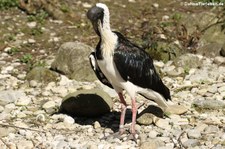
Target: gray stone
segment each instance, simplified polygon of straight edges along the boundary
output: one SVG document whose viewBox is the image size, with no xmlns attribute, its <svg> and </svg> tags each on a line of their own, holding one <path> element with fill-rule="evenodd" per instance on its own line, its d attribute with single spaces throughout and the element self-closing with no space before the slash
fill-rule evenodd
<svg viewBox="0 0 225 149">
<path fill-rule="evenodd" d="M 9 127 L 4 127 L 0 126 L 0 133 L 1 131 L 0 136 L 2 138 L 8 136 L 9 133 L 14 133 L 17 131 L 13 128 Z"/>
<path fill-rule="evenodd" d="M 44 104 L 43 104 L 42 108 L 45 109 L 46 112 L 48 113 L 52 113 L 56 111 L 56 103 L 53 101 L 49 101 L 47 102 Z"/>
<path fill-rule="evenodd" d="M 219 56 L 220 50 L 222 45 L 217 43 L 218 42 L 212 42 L 214 43 L 209 42 L 205 44 L 203 44 L 205 45 L 201 47 L 197 50 L 198 54 L 204 55 L 205 56 L 214 58 L 215 57 Z M 206 37 L 203 37 L 203 41 L 204 39 Z"/>
<path fill-rule="evenodd" d="M 32 87 L 37 87 L 38 83 L 37 81 L 33 80 L 32 80 L 29 82 L 31 88 Z"/>
<path fill-rule="evenodd" d="M 209 125 L 209 126 L 205 128 L 204 132 L 208 134 L 217 133 L 218 133 L 219 129 L 218 127 L 213 125 Z"/>
<path fill-rule="evenodd" d="M 10 103 L 10 104 L 5 105 L 4 112 L 9 113 L 16 108 L 16 107 L 14 103 Z"/>
<path fill-rule="evenodd" d="M 188 79 L 193 82 L 201 82 L 208 81 L 212 82 L 210 81 L 215 81 L 220 75 L 225 73 L 225 71 L 224 67 L 218 67 L 218 65 L 213 65 L 211 64 L 204 67 L 201 67 L 201 69 L 197 69 L 194 73 L 189 76 L 185 78 Z"/>
<path fill-rule="evenodd" d="M 18 100 L 20 99 L 27 98 L 26 94 L 22 91 L 8 90 L 4 91 L 0 91 L 0 105 L 5 105 L 9 103 L 13 103 Z"/>
<path fill-rule="evenodd" d="M 93 51 L 94 50 L 90 47 L 82 43 L 78 42 L 69 42 L 62 44 L 58 51 L 58 53 L 54 61 L 51 65 L 51 69 L 66 75 L 70 78 L 80 81 L 91 81 L 96 80 L 95 74 L 94 73 L 91 68 L 88 57 L 91 51 Z"/>
<path fill-rule="evenodd" d="M 30 81 L 34 80 L 38 82 L 44 83 L 55 82 L 58 80 L 59 76 L 57 73 L 46 68 L 42 67 L 37 67 L 33 68 L 30 72 L 29 71 L 26 77 L 27 80 Z"/>
<path fill-rule="evenodd" d="M 189 148 L 194 147 L 199 145 L 201 143 L 196 139 L 189 139 L 183 143 L 183 145 L 185 148 Z"/>
<path fill-rule="evenodd" d="M 182 105 L 169 105 L 165 111 L 165 113 L 170 114 L 175 114 L 180 115 L 186 113 L 188 110 L 188 108 L 187 108 Z"/>
<path fill-rule="evenodd" d="M 190 139 L 199 139 L 201 136 L 201 134 L 199 130 L 197 129 L 192 129 L 188 131 L 187 130 L 187 134 Z"/>
<path fill-rule="evenodd" d="M 225 92 L 225 86 L 220 86 L 222 87 L 218 88 L 218 92 L 223 93 L 221 92 Z"/>
<path fill-rule="evenodd" d="M 12 116 L 10 113 L 9 113 L 4 111 L 0 113 L 0 120 L 5 120 L 3 121 L 10 120 Z"/>
<path fill-rule="evenodd" d="M 148 135 L 150 139 L 151 138 L 153 139 L 156 138 L 159 133 L 157 131 L 153 130 L 151 130 Z"/>
<path fill-rule="evenodd" d="M 184 74 L 184 69 L 181 67 L 179 67 L 175 69 L 167 72 L 168 75 L 171 76 L 175 77 L 176 76 L 181 76 L 179 75 Z"/>
<path fill-rule="evenodd" d="M 159 119 L 154 122 L 156 126 L 160 127 L 161 128 L 166 130 L 170 130 L 171 129 L 171 125 L 170 125 L 168 120 L 166 119 Z"/>
<path fill-rule="evenodd" d="M 218 56 L 214 58 L 214 62 L 218 65 L 225 64 L 225 57 L 219 56 Z"/>
<path fill-rule="evenodd" d="M 145 113 L 143 114 L 137 118 L 137 123 L 144 125 L 148 125 L 152 124 L 154 116 L 153 114 L 149 113 Z"/>
<path fill-rule="evenodd" d="M 33 148 L 34 146 L 32 141 L 26 140 L 19 140 L 19 142 L 17 144 L 17 149 L 24 149 Z"/>
<path fill-rule="evenodd" d="M 0 113 L 4 111 L 4 107 L 0 105 Z"/>
<path fill-rule="evenodd" d="M 197 100 L 192 103 L 193 104 L 195 108 L 202 109 L 216 110 L 225 108 L 225 103 L 222 101 L 210 99 L 206 100 Z"/>
<path fill-rule="evenodd" d="M 69 115 L 76 116 L 94 117 L 97 116 L 110 112 L 110 109 L 112 109 L 113 103 L 111 97 L 106 93 L 101 90 L 97 89 L 92 89 L 88 90 L 82 90 L 72 93 L 68 94 L 63 100 L 59 110 L 60 113 L 65 113 Z"/>
<path fill-rule="evenodd" d="M 15 104 L 18 106 L 26 106 L 31 103 L 31 98 L 27 96 L 22 98 L 21 98 L 17 100 Z"/>
<path fill-rule="evenodd" d="M 162 146 L 164 146 L 163 140 L 162 142 L 160 139 L 150 139 L 144 142 L 140 145 L 140 149 L 156 149 Z"/>
<path fill-rule="evenodd" d="M 94 124 L 94 128 L 96 129 L 101 127 L 100 123 L 97 121 L 95 121 Z"/>
<path fill-rule="evenodd" d="M 200 56 L 193 54 L 187 53 L 189 54 L 185 54 L 181 56 L 174 60 L 174 65 L 180 67 L 184 68 L 185 71 L 187 71 L 191 68 L 197 68 L 201 66 L 202 64 L 202 58 Z"/>
<path fill-rule="evenodd" d="M 150 105 L 139 114 L 138 114 L 137 118 L 137 122 L 140 124 L 144 125 L 148 125 L 152 124 L 154 117 L 157 116 L 162 118 L 163 117 L 163 113 L 162 109 L 156 106 L 152 105 Z"/>
<path fill-rule="evenodd" d="M 75 120 L 71 117 L 66 115 L 64 118 L 64 122 L 63 120 L 64 124 L 74 124 Z"/>
<path fill-rule="evenodd" d="M 216 93 L 218 89 L 217 86 L 213 85 L 208 87 L 208 92 L 212 93 Z"/>
</svg>

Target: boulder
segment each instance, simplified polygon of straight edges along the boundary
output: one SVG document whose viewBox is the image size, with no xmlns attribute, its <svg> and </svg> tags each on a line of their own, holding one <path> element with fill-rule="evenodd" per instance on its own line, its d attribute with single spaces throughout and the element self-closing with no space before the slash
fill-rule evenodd
<svg viewBox="0 0 225 149">
<path fill-rule="evenodd" d="M 137 118 L 137 122 L 140 124 L 144 125 L 148 125 L 152 124 L 152 121 L 153 123 L 155 117 L 158 116 L 156 117 L 160 117 L 162 118 L 164 114 L 162 109 L 156 106 L 152 105 L 150 105 L 139 114 L 138 114 Z"/>
<path fill-rule="evenodd" d="M 221 51 L 222 44 L 221 44 L 214 42 L 209 42 L 205 44 L 203 45 L 205 46 L 200 47 L 197 51 L 197 53 L 207 57 L 209 57 L 213 58 L 220 55 L 220 51 Z M 207 41 L 206 38 L 205 40 Z M 225 38 L 224 39 L 225 41 Z"/>
<path fill-rule="evenodd" d="M 62 113 L 70 115 L 70 116 L 93 117 L 99 116 L 109 112 L 112 108 L 113 104 L 113 102 L 111 98 L 108 94 L 103 91 L 99 89 L 92 89 L 88 90 L 80 90 L 73 93 L 68 94 L 63 100 L 59 110 L 59 113 Z"/>
<path fill-rule="evenodd" d="M 193 68 L 197 68 L 201 66 L 202 66 L 202 57 L 198 55 L 188 53 L 186 54 L 185 54 L 179 57 L 174 60 L 174 65 L 178 67 L 182 67 L 183 68 L 187 71 L 187 69 Z"/>
<path fill-rule="evenodd" d="M 66 75 L 67 76 L 72 79 L 74 79 L 78 81 L 91 81 L 96 80 L 96 78 L 94 72 L 93 72 L 89 63 L 89 59 L 88 57 L 91 51 L 93 51 L 93 49 L 89 46 L 79 42 L 68 42 L 63 44 L 62 44 L 58 51 L 58 53 L 55 59 L 51 65 L 51 69 Z"/>
<path fill-rule="evenodd" d="M 58 80 L 59 75 L 55 72 L 43 67 L 36 67 L 34 68 L 29 72 L 28 73 L 26 77 L 26 78 L 28 81 L 35 80 L 38 82 L 44 83 L 55 82 Z"/>
</svg>

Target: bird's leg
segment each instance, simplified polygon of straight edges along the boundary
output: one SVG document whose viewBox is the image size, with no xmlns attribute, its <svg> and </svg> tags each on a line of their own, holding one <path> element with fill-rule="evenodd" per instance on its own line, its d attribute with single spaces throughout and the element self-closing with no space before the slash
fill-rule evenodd
<svg viewBox="0 0 225 149">
<path fill-rule="evenodd" d="M 137 109 L 136 102 L 134 98 L 132 100 L 132 122 L 131 129 L 131 133 L 135 139 L 136 130 L 135 132 L 135 129 L 136 119 Z"/>
<path fill-rule="evenodd" d="M 127 106 L 126 101 L 125 101 L 123 96 L 121 92 L 119 93 L 118 94 L 120 99 L 121 105 L 122 103 L 121 108 L 121 112 L 120 121 L 119 130 L 120 134 L 123 134 L 124 132 L 124 125 L 125 117 Z"/>
</svg>

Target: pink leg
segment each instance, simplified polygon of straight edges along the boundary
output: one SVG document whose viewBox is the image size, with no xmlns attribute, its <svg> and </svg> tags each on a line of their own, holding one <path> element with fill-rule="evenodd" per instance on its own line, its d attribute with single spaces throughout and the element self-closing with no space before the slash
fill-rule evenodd
<svg viewBox="0 0 225 149">
<path fill-rule="evenodd" d="M 132 99 L 132 120 L 131 131 L 132 135 L 135 135 L 136 132 L 135 131 L 136 117 L 137 110 L 136 103 L 135 99 Z"/>
<path fill-rule="evenodd" d="M 120 123 L 119 130 L 120 134 L 123 134 L 124 132 L 124 125 L 125 117 L 127 106 L 126 101 L 125 101 L 123 96 L 121 92 L 118 93 L 120 100 L 121 104 L 122 102 L 121 110 Z"/>
</svg>

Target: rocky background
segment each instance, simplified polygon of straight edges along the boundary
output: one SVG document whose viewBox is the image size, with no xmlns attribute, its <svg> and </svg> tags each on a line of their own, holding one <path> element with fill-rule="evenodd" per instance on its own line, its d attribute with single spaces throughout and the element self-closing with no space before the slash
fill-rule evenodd
<svg viewBox="0 0 225 149">
<path fill-rule="evenodd" d="M 111 12 L 111 26 L 125 35 L 130 39 L 147 50 L 155 60 L 154 63 L 164 82 L 170 88 L 172 96 L 171 106 L 163 113 L 154 103 L 138 96 L 138 104 L 142 106 L 138 109 L 137 130 L 139 134 L 137 142 L 128 139 L 127 133 L 120 138 L 112 138 L 112 134 L 118 131 L 120 112 L 120 104 L 116 93 L 99 82 L 96 78 L 89 65 L 88 56 L 95 46 L 98 39 L 86 17 L 87 11 L 96 1 L 54 0 L 0 0 L 0 114 L 0 148 L 7 149 L 51 148 L 58 149 L 64 148 L 89 149 L 105 149 L 109 148 L 128 149 L 132 148 L 153 149 L 158 148 L 162 149 L 185 148 L 207 148 L 220 149 L 225 148 L 225 34 L 225 8 L 218 6 L 189 6 L 185 3 L 178 0 L 169 1 L 129 0 L 114 1 L 108 0 L 100 1 L 107 4 Z M 131 110 L 127 111 L 126 127 L 129 131 L 131 119 Z M 128 103 L 130 103 L 129 97 L 125 94 Z M 207 0 L 203 2 L 212 2 Z"/>
</svg>

